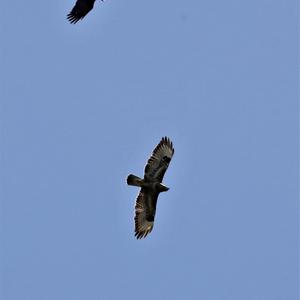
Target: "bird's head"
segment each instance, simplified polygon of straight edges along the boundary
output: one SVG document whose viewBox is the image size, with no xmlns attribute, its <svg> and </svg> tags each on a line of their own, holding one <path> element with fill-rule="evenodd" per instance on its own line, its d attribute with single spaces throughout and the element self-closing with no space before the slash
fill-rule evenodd
<svg viewBox="0 0 300 300">
<path fill-rule="evenodd" d="M 165 192 L 169 190 L 169 187 L 166 186 L 160 183 L 159 186 L 159 191 L 161 192 Z"/>
</svg>

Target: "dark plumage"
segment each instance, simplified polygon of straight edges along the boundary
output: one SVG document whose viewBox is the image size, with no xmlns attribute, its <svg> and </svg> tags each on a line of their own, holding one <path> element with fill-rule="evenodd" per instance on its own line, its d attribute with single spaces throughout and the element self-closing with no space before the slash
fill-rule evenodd
<svg viewBox="0 0 300 300">
<path fill-rule="evenodd" d="M 71 11 L 67 16 L 67 19 L 73 24 L 77 23 L 77 22 L 85 17 L 93 8 L 95 1 L 96 0 L 77 0 L 75 5 Z M 102 1 L 104 0 L 100 0 Z"/>
<path fill-rule="evenodd" d="M 164 192 L 170 189 L 161 183 L 174 153 L 173 145 L 169 138 L 164 137 L 153 151 L 145 166 L 144 177 L 143 179 L 131 174 L 127 178 L 127 184 L 129 185 L 141 187 L 140 191 L 137 198 L 135 206 L 135 235 L 138 240 L 145 237 L 152 231 L 154 222 L 157 200 L 160 192 Z"/>
</svg>

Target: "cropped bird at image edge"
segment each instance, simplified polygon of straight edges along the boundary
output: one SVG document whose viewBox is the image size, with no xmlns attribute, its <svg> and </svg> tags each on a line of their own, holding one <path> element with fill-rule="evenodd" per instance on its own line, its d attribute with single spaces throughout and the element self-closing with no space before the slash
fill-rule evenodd
<svg viewBox="0 0 300 300">
<path fill-rule="evenodd" d="M 94 6 L 95 0 L 77 0 L 75 5 L 69 14 L 67 15 L 67 19 L 73 24 L 77 23 L 78 21 L 82 19 L 92 10 Z M 102 1 L 104 0 L 100 0 Z"/>
</svg>

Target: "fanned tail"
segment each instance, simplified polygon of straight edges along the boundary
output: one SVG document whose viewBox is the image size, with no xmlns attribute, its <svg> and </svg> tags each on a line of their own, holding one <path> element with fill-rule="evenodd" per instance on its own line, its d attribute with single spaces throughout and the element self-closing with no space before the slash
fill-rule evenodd
<svg viewBox="0 0 300 300">
<path fill-rule="evenodd" d="M 129 175 L 128 175 L 127 179 L 127 183 L 128 185 L 141 187 L 143 183 L 143 179 L 142 179 L 139 177 L 132 174 L 131 174 Z"/>
</svg>

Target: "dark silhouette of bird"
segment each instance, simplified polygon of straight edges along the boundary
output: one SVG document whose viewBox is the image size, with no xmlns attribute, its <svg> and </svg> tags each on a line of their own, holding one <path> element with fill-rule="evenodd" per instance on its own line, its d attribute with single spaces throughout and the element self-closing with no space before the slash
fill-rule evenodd
<svg viewBox="0 0 300 300">
<path fill-rule="evenodd" d="M 144 172 L 144 177 L 143 179 L 131 174 L 127 178 L 127 184 L 129 185 L 141 187 L 140 191 L 137 198 L 135 206 L 135 235 L 137 239 L 145 238 L 152 230 L 153 228 L 157 202 L 159 194 L 170 189 L 161 183 L 174 153 L 173 145 L 168 137 L 163 137 L 157 146 L 156 146 L 147 162 Z"/>
<path fill-rule="evenodd" d="M 85 17 L 93 8 L 95 1 L 96 0 L 77 0 L 75 5 L 71 11 L 67 16 L 67 19 L 73 24 L 77 23 L 77 22 Z M 100 0 L 102 1 L 104 0 Z"/>
</svg>

